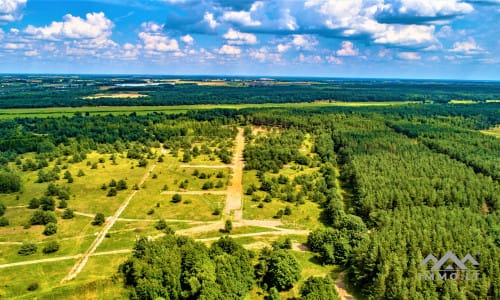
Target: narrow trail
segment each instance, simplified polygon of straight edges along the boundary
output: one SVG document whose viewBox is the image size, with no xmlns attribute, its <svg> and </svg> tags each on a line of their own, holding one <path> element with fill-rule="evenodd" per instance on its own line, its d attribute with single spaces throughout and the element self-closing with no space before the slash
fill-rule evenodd
<svg viewBox="0 0 500 300">
<path fill-rule="evenodd" d="M 176 194 L 185 195 L 226 195 L 228 194 L 228 191 L 211 191 L 207 190 L 205 191 L 165 191 L 161 192 L 161 194 L 168 195 Z"/>
<path fill-rule="evenodd" d="M 180 167 L 183 168 L 202 168 L 211 169 L 209 168 L 218 169 L 229 168 L 233 168 L 233 165 L 219 165 L 221 164 L 215 165 L 199 165 L 185 164 L 181 164 Z"/>
<path fill-rule="evenodd" d="M 96 238 L 70 271 L 61 281 L 61 283 L 74 279 L 83 269 L 87 263 L 89 258 L 95 251 L 102 242 L 110 229 L 116 221 L 126 208 L 138 191 L 134 190 L 127 198 L 118 209 L 112 217 L 107 220 L 104 227 L 98 234 Z M 143 185 L 145 181 L 155 168 L 157 163 L 154 163 L 147 171 L 141 180 L 139 186 Z"/>
<path fill-rule="evenodd" d="M 338 277 L 335 281 L 335 286 L 339 295 L 340 299 L 345 300 L 356 300 L 354 297 L 347 292 L 346 287 L 344 281 L 345 272 L 341 272 Z"/>
<path fill-rule="evenodd" d="M 229 217 L 233 211 L 233 220 L 242 220 L 242 207 L 243 209 L 242 201 L 243 189 L 242 184 L 243 170 L 244 164 L 243 160 L 244 142 L 244 132 L 243 128 L 238 128 L 238 131 L 235 142 L 235 148 L 233 156 L 233 172 L 227 189 L 227 193 L 226 206 L 224 210 L 224 214 Z"/>
</svg>

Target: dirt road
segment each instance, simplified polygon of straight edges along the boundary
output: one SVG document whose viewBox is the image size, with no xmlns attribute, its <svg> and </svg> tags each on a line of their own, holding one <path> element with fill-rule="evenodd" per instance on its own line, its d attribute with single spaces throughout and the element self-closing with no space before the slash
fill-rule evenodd
<svg viewBox="0 0 500 300">
<path fill-rule="evenodd" d="M 244 142 L 244 132 L 243 128 L 238 128 L 238 132 L 236 137 L 235 148 L 233 156 L 233 172 L 227 190 L 227 195 L 226 206 L 224 210 L 224 214 L 229 217 L 233 212 L 233 220 L 242 220 L 242 197 L 243 193 L 242 182 L 243 169 L 244 165 L 243 160 Z"/>
</svg>

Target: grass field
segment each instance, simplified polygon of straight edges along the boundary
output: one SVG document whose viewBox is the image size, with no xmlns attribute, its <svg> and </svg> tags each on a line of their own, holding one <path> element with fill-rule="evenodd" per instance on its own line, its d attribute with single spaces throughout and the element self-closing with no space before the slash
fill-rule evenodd
<svg viewBox="0 0 500 300">
<path fill-rule="evenodd" d="M 491 135 L 497 138 L 500 138 L 500 125 L 498 125 L 494 127 L 486 130 L 481 130 L 480 132 L 484 134 Z"/>
<path fill-rule="evenodd" d="M 76 113 L 89 113 L 90 115 L 105 114 L 128 114 L 135 112 L 138 114 L 145 114 L 155 112 L 160 112 L 170 114 L 184 113 L 190 110 L 205 110 L 225 108 L 230 109 L 259 108 L 277 108 L 281 107 L 292 108 L 316 108 L 338 106 L 356 107 L 365 106 L 384 106 L 412 104 L 421 102 L 409 101 L 366 102 L 338 102 L 319 101 L 311 103 L 279 103 L 275 104 L 271 103 L 259 104 L 216 104 L 184 105 L 162 106 L 107 106 L 85 107 L 62 107 L 40 108 L 28 108 L 0 109 L 0 119 L 4 119 L 20 117 L 38 117 L 61 116 L 70 116 Z"/>
</svg>

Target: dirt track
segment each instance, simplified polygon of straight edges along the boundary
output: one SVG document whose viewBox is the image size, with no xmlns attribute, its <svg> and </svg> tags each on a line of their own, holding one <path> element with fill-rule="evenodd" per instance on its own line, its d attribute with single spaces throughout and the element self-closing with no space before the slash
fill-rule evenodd
<svg viewBox="0 0 500 300">
<path fill-rule="evenodd" d="M 224 210 L 224 214 L 229 217 L 233 213 L 234 220 L 242 220 L 242 196 L 243 192 L 242 187 L 242 177 L 244 164 L 243 162 L 244 138 L 244 132 L 243 128 L 238 128 L 238 132 L 236 137 L 235 150 L 233 156 L 233 171 L 227 191 L 227 195 L 226 206 Z"/>
</svg>

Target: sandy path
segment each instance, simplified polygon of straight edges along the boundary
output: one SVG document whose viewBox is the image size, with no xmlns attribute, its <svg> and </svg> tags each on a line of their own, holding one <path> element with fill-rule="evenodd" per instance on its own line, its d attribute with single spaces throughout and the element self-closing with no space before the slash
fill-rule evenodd
<svg viewBox="0 0 500 300">
<path fill-rule="evenodd" d="M 228 193 L 228 191 L 212 191 L 207 190 L 203 191 L 165 191 L 161 192 L 161 194 L 170 195 L 176 194 L 185 195 L 204 195 L 208 194 L 217 195 L 227 195 Z"/>
<path fill-rule="evenodd" d="M 185 164 L 181 164 L 180 167 L 185 168 L 202 168 L 209 169 L 211 168 L 216 169 L 229 168 L 233 168 L 233 166 L 231 165 L 219 165 L 221 164 L 215 165 L 195 165 Z"/>
<path fill-rule="evenodd" d="M 63 278 L 61 282 L 69 281 L 75 278 L 83 269 L 87 263 L 90 256 L 94 253 L 97 248 L 102 242 L 110 229 L 116 221 L 126 208 L 132 199 L 137 193 L 139 191 L 134 190 L 127 198 L 118 209 L 112 217 L 107 220 L 104 227 L 98 234 L 96 238 L 82 256 L 73 267 L 67 275 Z M 156 167 L 156 162 L 148 169 L 146 173 L 143 177 L 138 185 L 142 186 L 148 177 Z"/>
<path fill-rule="evenodd" d="M 234 214 L 233 216 L 234 220 L 242 220 L 242 197 L 243 193 L 242 182 L 243 169 L 244 165 L 243 159 L 244 143 L 244 132 L 243 128 L 238 128 L 238 132 L 236 138 L 235 148 L 233 156 L 233 172 L 227 189 L 227 193 L 226 206 L 223 213 L 227 216 L 230 216 L 232 211 Z"/>
<path fill-rule="evenodd" d="M 346 287 L 344 282 L 344 278 L 345 274 L 346 273 L 343 272 L 339 273 L 338 277 L 335 281 L 335 286 L 339 295 L 340 299 L 345 300 L 355 300 L 355 298 L 347 292 Z"/>
</svg>

